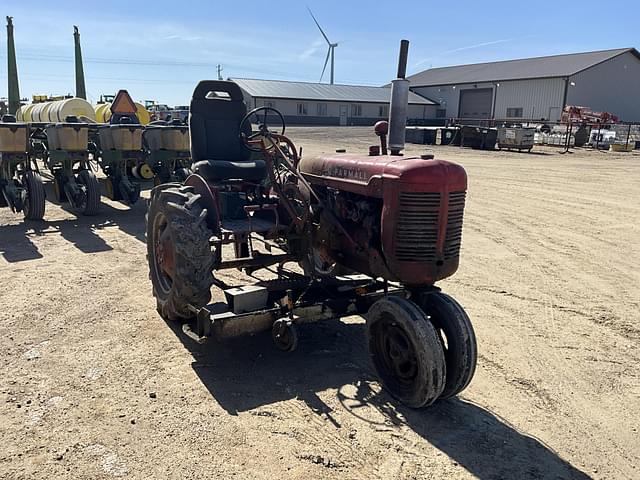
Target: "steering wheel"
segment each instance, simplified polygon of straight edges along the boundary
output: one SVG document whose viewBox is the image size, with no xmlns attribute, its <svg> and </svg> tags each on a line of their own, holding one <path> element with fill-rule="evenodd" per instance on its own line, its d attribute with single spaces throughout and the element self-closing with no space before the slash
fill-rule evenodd
<svg viewBox="0 0 640 480">
<path fill-rule="evenodd" d="M 261 152 L 266 150 L 270 150 L 274 148 L 275 140 L 271 139 L 272 134 L 280 135 L 284 135 L 285 129 L 285 122 L 281 113 L 274 108 L 266 106 L 253 109 L 246 114 L 240 123 L 239 128 L 241 141 L 244 147 L 253 152 Z M 275 113 L 281 128 L 279 133 L 269 130 L 267 119 L 268 114 L 270 111 Z M 250 135 L 244 133 L 248 127 L 250 128 L 252 123 L 258 123 L 258 130 Z M 254 116 L 257 122 L 251 122 Z M 263 112 L 263 115 L 259 115 Z"/>
</svg>

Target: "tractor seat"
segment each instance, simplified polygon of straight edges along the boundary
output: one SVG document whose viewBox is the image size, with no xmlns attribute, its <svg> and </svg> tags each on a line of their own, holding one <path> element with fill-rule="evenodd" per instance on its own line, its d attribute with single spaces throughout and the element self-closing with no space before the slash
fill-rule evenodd
<svg viewBox="0 0 640 480">
<path fill-rule="evenodd" d="M 226 180 L 242 180 L 252 182 L 259 182 L 266 178 L 267 174 L 267 169 L 264 160 L 244 161 L 210 160 L 204 160 L 196 162 L 193 166 L 194 173 L 201 175 L 207 181 L 213 183 Z"/>
</svg>

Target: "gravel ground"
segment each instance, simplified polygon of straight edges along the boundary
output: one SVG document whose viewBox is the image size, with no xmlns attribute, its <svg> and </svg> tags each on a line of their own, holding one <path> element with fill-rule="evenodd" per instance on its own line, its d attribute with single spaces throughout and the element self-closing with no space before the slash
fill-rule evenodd
<svg viewBox="0 0 640 480">
<path fill-rule="evenodd" d="M 465 306 L 475 326 L 479 345 L 478 369 L 471 385 L 458 397 L 419 411 L 403 408 L 380 389 L 365 346 L 363 319 L 356 317 L 301 327 L 299 349 L 290 355 L 277 351 L 266 334 L 221 344 L 196 345 L 157 315 L 148 277 L 144 241 L 144 200 L 131 209 L 105 199 L 102 214 L 92 218 L 78 217 L 49 201 L 44 222 L 25 222 L 5 208 L 0 215 L 0 479 L 174 478 L 329 479 L 522 478 L 640 478 L 640 201 L 640 155 L 582 151 L 564 155 L 551 148 L 535 148 L 533 154 L 477 151 L 452 147 L 428 147 L 438 157 L 463 164 L 470 178 L 460 270 L 440 286 Z M 338 147 L 363 152 L 376 139 L 364 128 L 292 128 L 289 135 L 309 156 Z M 424 147 L 410 146 L 412 152 L 424 151 Z"/>
</svg>

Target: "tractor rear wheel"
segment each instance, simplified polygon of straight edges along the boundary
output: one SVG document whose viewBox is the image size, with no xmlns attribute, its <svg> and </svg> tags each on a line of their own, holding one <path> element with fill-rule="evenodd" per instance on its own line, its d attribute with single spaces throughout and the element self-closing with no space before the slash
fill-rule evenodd
<svg viewBox="0 0 640 480">
<path fill-rule="evenodd" d="M 29 220 L 43 220 L 45 209 L 45 191 L 42 179 L 38 173 L 30 170 L 25 172 L 22 178 L 23 185 L 27 192 L 26 201 L 24 205 L 24 217 Z"/>
<path fill-rule="evenodd" d="M 190 187 L 173 184 L 164 184 L 152 190 L 146 221 L 147 255 L 153 289 L 153 294 L 157 301 L 157 309 L 161 316 L 168 320 L 186 320 L 193 317 L 196 310 L 208 304 L 211 298 L 211 288 L 213 284 L 213 268 L 216 260 L 209 241 L 212 234 L 206 223 L 207 210 L 203 208 L 199 201 L 201 197 Z"/>
<path fill-rule="evenodd" d="M 415 301 L 426 314 L 438 333 L 441 342 L 443 347 L 446 364 L 446 385 L 440 397 L 444 399 L 455 396 L 467 387 L 471 381 L 475 372 L 477 359 L 477 346 L 475 334 L 469 317 L 457 301 L 442 292 L 432 292 L 423 295 Z"/>
<path fill-rule="evenodd" d="M 428 406 L 439 398 L 445 386 L 446 370 L 444 354 L 437 332 L 424 313 L 415 303 L 401 297 L 389 296 L 381 299 L 372 305 L 366 317 L 369 348 L 373 363 L 386 390 L 393 396 L 409 407 L 416 408 Z"/>
</svg>

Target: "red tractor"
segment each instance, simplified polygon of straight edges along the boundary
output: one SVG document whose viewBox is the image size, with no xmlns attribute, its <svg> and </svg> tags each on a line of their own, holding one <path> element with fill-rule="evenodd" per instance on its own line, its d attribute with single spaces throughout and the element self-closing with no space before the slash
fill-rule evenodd
<svg viewBox="0 0 640 480">
<path fill-rule="evenodd" d="M 203 81 L 194 89 L 189 118 L 194 173 L 183 183 L 163 184 L 152 189 L 147 220 L 147 236 L 150 276 L 159 311 L 164 319 L 184 321 L 183 331 L 198 342 L 210 337 L 221 339 L 271 330 L 275 344 L 284 350 L 293 350 L 297 343 L 297 326 L 302 323 L 357 314 L 365 315 L 371 358 L 386 390 L 406 405 L 418 408 L 457 394 L 469 384 L 476 366 L 476 340 L 468 315 L 454 299 L 440 291 L 434 283 L 452 275 L 458 267 L 466 189 L 466 173 L 461 166 L 438 160 L 392 155 L 358 155 L 340 154 L 300 159 L 296 146 L 286 137 L 283 116 L 274 108 L 262 107 L 247 113 L 240 87 L 231 81 Z M 257 281 L 250 285 L 230 285 L 215 276 L 222 269 L 238 269 L 255 278 L 258 270 L 270 269 L 273 279 Z M 212 286 L 223 290 L 226 301 L 210 305 Z"/>
</svg>

